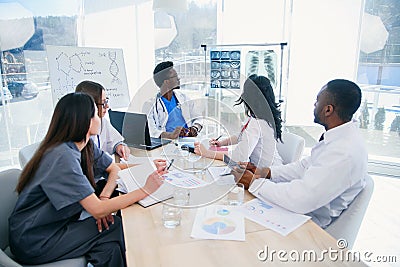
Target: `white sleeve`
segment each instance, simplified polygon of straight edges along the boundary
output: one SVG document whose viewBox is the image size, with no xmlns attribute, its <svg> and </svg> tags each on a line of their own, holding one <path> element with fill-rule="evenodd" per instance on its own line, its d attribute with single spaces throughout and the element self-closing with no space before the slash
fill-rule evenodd
<svg viewBox="0 0 400 267">
<path fill-rule="evenodd" d="M 284 165 L 272 166 L 270 167 L 271 173 L 271 180 L 274 182 L 289 182 L 296 179 L 300 179 L 304 176 L 305 172 L 311 164 L 311 157 L 306 157 L 306 158 Z"/>
<path fill-rule="evenodd" d="M 161 134 L 163 131 L 158 128 L 156 119 L 157 113 L 155 109 L 155 106 L 158 104 L 156 103 L 155 103 L 150 110 L 147 116 L 149 132 L 151 137 L 159 138 Z"/>
<path fill-rule="evenodd" d="M 196 123 L 202 126 L 203 128 L 203 113 L 204 103 L 200 102 L 203 101 L 200 99 L 198 100 L 192 100 L 191 103 L 191 107 L 190 111 L 192 119 L 193 118 L 196 118 L 192 121 L 192 125 Z"/>
<path fill-rule="evenodd" d="M 182 107 L 182 113 L 185 119 L 185 120 L 189 127 L 196 123 L 202 126 L 203 128 L 203 116 L 204 100 L 200 99 L 192 99 L 185 94 L 177 92 L 175 92 L 175 94 L 178 99 L 178 100 Z"/>
<path fill-rule="evenodd" d="M 111 155 L 115 152 L 114 148 L 117 143 L 121 143 L 124 139 L 122 135 L 115 129 L 107 119 L 103 119 L 102 121 L 103 127 L 102 132 L 100 136 L 102 145 L 101 148 L 104 152 L 105 151 Z"/>
<path fill-rule="evenodd" d="M 322 156 L 311 166 L 304 172 L 304 176 L 300 179 L 294 179 L 289 182 L 283 182 L 279 183 L 265 179 L 256 180 L 251 186 L 249 190 L 252 194 L 256 196 L 276 204 L 288 210 L 298 213 L 305 214 L 313 211 L 329 203 L 350 187 L 351 161 L 347 156 L 342 153 L 337 153 L 334 155 Z M 294 168 L 297 166 L 289 166 Z"/>
<path fill-rule="evenodd" d="M 232 159 L 235 161 L 249 161 L 250 156 L 254 150 L 261 136 L 260 128 L 258 123 L 255 119 L 251 119 L 247 127 L 242 134 L 241 139 L 232 153 Z"/>
</svg>

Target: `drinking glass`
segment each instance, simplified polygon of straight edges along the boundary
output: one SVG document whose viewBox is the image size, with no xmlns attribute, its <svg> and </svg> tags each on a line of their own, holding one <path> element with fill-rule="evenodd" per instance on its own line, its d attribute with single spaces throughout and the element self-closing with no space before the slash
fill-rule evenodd
<svg viewBox="0 0 400 267">
<path fill-rule="evenodd" d="M 242 204 L 244 200 L 244 185 L 241 183 L 236 183 L 238 184 L 234 185 L 228 193 L 227 196 L 227 204 L 237 206 Z"/>
<path fill-rule="evenodd" d="M 190 200 L 190 192 L 188 189 L 184 188 L 176 188 L 174 191 L 173 195 L 174 203 L 175 204 L 179 207 L 188 205 Z"/>
<path fill-rule="evenodd" d="M 173 206 L 167 204 L 163 204 L 162 211 L 162 219 L 164 227 L 169 228 L 174 228 L 180 225 L 181 221 L 181 215 L 182 211 L 181 208 Z"/>
<path fill-rule="evenodd" d="M 192 171 L 195 172 L 195 162 L 196 162 L 202 157 L 194 153 L 190 153 L 189 151 L 189 154 L 187 158 L 188 161 L 192 163 Z"/>
</svg>

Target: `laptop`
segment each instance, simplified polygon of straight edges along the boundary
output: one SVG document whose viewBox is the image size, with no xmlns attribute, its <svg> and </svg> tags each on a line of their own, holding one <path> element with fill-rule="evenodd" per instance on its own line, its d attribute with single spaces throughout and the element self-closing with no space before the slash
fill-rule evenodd
<svg viewBox="0 0 400 267">
<path fill-rule="evenodd" d="M 108 110 L 110 121 L 113 126 L 125 139 L 125 143 L 129 146 L 142 149 L 151 150 L 162 146 L 171 142 L 171 140 L 151 137 L 150 136 L 147 119 L 147 115 L 145 114 L 125 112 Z"/>
</svg>

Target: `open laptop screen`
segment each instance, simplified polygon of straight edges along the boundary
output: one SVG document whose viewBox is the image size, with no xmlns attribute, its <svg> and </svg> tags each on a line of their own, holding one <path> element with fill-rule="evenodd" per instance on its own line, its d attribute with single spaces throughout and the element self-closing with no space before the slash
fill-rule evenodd
<svg viewBox="0 0 400 267">
<path fill-rule="evenodd" d="M 115 111 L 109 110 L 109 115 L 111 124 L 124 136 L 126 142 L 129 146 L 148 149 L 152 149 L 160 146 L 170 142 L 169 140 L 162 140 L 162 141 L 158 138 L 156 138 L 157 144 L 154 144 L 153 138 L 150 138 L 147 119 L 147 115 L 145 114 L 125 112 Z"/>
</svg>

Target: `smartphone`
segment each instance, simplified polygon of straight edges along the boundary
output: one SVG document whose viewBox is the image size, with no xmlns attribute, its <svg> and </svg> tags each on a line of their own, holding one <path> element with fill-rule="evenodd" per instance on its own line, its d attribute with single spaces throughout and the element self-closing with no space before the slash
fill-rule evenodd
<svg viewBox="0 0 400 267">
<path fill-rule="evenodd" d="M 182 150 L 186 150 L 192 153 L 196 153 L 194 151 L 194 146 L 186 144 L 182 145 L 181 148 Z"/>
<path fill-rule="evenodd" d="M 224 154 L 223 156 L 223 160 L 227 165 L 230 169 L 234 169 L 235 167 L 241 169 L 243 169 L 238 163 L 234 161 L 228 156 Z"/>
<path fill-rule="evenodd" d="M 169 170 L 172 165 L 174 161 L 174 160 L 173 158 L 170 162 L 170 163 L 165 169 L 165 170 Z"/>
</svg>

